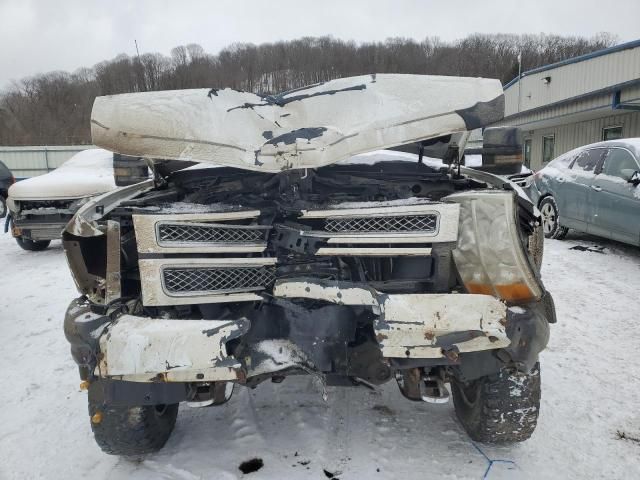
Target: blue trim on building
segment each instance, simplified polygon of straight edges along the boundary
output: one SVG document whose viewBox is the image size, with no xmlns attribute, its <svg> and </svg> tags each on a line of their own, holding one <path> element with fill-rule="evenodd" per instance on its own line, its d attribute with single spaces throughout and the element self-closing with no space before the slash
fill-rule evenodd
<svg viewBox="0 0 640 480">
<path fill-rule="evenodd" d="M 510 87 L 514 84 L 517 83 L 519 77 L 516 77 L 503 86 L 503 90 L 505 90 Z M 523 72 L 520 77 L 521 78 L 528 72 Z"/>
<path fill-rule="evenodd" d="M 571 103 L 591 97 L 604 94 L 615 92 L 628 87 L 640 84 L 640 78 L 618 84 L 617 84 L 601 89 L 572 97 L 559 101 L 509 115 L 504 117 L 502 121 L 511 119 L 553 108 L 569 103 Z M 613 109 L 613 101 L 607 105 Z M 637 99 L 630 99 L 625 102 L 627 105 L 629 101 L 634 101 Z M 573 115 L 573 113 L 569 113 L 568 115 Z M 553 119 L 557 117 L 549 117 Z"/>
<path fill-rule="evenodd" d="M 625 102 L 621 102 L 621 91 L 617 89 L 614 93 L 612 101 L 612 109 L 617 110 L 629 110 L 640 111 L 640 104 L 634 104 L 635 101 L 640 100 L 639 98 L 631 99 Z"/>
<path fill-rule="evenodd" d="M 536 73 L 566 65 L 576 63 L 609 54 L 628 49 L 640 47 L 640 39 L 621 44 L 611 47 L 586 54 L 547 65 L 523 72 L 519 78 Z M 518 77 L 516 77 L 502 87 L 504 91 L 518 81 Z"/>
</svg>

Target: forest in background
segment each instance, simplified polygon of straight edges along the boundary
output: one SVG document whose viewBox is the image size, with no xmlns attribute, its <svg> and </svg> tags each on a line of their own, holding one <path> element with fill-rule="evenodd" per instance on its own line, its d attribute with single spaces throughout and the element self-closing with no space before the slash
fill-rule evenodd
<svg viewBox="0 0 640 480">
<path fill-rule="evenodd" d="M 614 35 L 602 33 L 590 38 L 552 35 L 474 34 L 460 40 L 447 42 L 432 37 L 421 41 L 403 38 L 391 38 L 382 42 L 360 43 L 327 37 L 310 37 L 257 45 L 240 43 L 230 45 L 216 54 L 208 53 L 198 44 L 174 47 L 169 57 L 155 52 L 131 56 L 124 54 L 72 73 L 57 71 L 40 74 L 17 81 L 0 93 L 0 145 L 66 145 L 91 143 L 89 122 L 92 104 L 96 96 L 121 93 L 193 88 L 231 88 L 262 94 L 272 94 L 337 78 L 374 73 L 400 73 L 446 75 L 497 78 L 506 83 L 518 75 L 518 55 L 521 54 L 523 71 L 612 46 L 617 42 Z"/>
</svg>

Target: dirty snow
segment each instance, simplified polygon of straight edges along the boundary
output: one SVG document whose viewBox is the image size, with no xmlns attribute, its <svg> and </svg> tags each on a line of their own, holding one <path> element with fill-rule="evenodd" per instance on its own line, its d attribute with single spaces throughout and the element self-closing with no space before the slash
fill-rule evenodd
<svg viewBox="0 0 640 480">
<path fill-rule="evenodd" d="M 197 409 L 181 406 L 176 430 L 163 451 L 135 462 L 102 454 L 92 439 L 86 407 L 86 393 L 79 391 L 78 375 L 62 331 L 62 319 L 69 300 L 76 295 L 59 241 L 43 252 L 23 252 L 6 233 L 0 237 L 0 293 L 0 337 L 4 341 L 0 353 L 0 403 L 0 478 L 4 480 L 42 478 L 225 480 L 247 478 L 252 480 L 327 479 L 323 469 L 343 479 L 479 479 L 638 478 L 640 470 L 640 444 L 617 436 L 640 437 L 640 365 L 637 302 L 640 289 L 640 253 L 639 249 L 572 233 L 566 241 L 547 241 L 543 271 L 546 284 L 555 296 L 559 321 L 552 329 L 551 343 L 542 356 L 543 394 L 539 426 L 531 441 L 511 447 L 492 447 L 473 444 L 456 421 L 452 406 L 408 402 L 391 382 L 375 392 L 363 388 L 343 389 L 328 387 L 328 402 L 322 401 L 320 385 L 310 377 L 289 378 L 279 385 L 266 383 L 253 390 L 239 389 L 225 406 Z M 259 458 L 265 465 L 255 473 L 241 474 L 240 463 Z M 604 254 L 569 249 L 575 245 L 605 246 Z"/>
</svg>

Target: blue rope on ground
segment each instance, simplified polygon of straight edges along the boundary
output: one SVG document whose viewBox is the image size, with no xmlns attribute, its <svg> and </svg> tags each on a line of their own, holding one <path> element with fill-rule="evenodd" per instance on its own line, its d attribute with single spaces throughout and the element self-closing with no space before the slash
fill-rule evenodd
<svg viewBox="0 0 640 480">
<path fill-rule="evenodd" d="M 494 463 L 503 463 L 510 464 L 516 466 L 518 465 L 514 461 L 502 459 L 490 459 L 484 452 L 481 448 L 472 441 L 471 443 L 480 454 L 485 458 L 488 463 L 487 469 L 486 469 L 482 478 L 485 480 L 487 479 L 490 471 Z"/>
</svg>

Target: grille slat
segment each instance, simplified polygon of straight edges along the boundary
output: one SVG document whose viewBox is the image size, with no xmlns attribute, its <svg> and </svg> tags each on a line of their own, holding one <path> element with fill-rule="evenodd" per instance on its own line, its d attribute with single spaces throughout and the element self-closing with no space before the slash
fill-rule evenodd
<svg viewBox="0 0 640 480">
<path fill-rule="evenodd" d="M 265 229 L 242 228 L 229 226 L 211 225 L 169 224 L 162 224 L 158 226 L 158 241 L 169 243 L 255 243 L 263 241 L 265 237 Z"/>
<path fill-rule="evenodd" d="M 325 220 L 325 230 L 334 233 L 382 232 L 416 232 L 435 233 L 437 228 L 437 215 L 433 214 L 425 215 L 382 216 L 362 217 L 351 217 L 329 218 Z"/>
<path fill-rule="evenodd" d="M 167 292 L 172 293 L 219 292 L 260 290 L 270 286 L 275 280 L 275 268 L 271 266 L 260 266 L 256 267 L 207 267 L 185 268 L 167 268 L 163 270 L 164 285 Z"/>
</svg>

